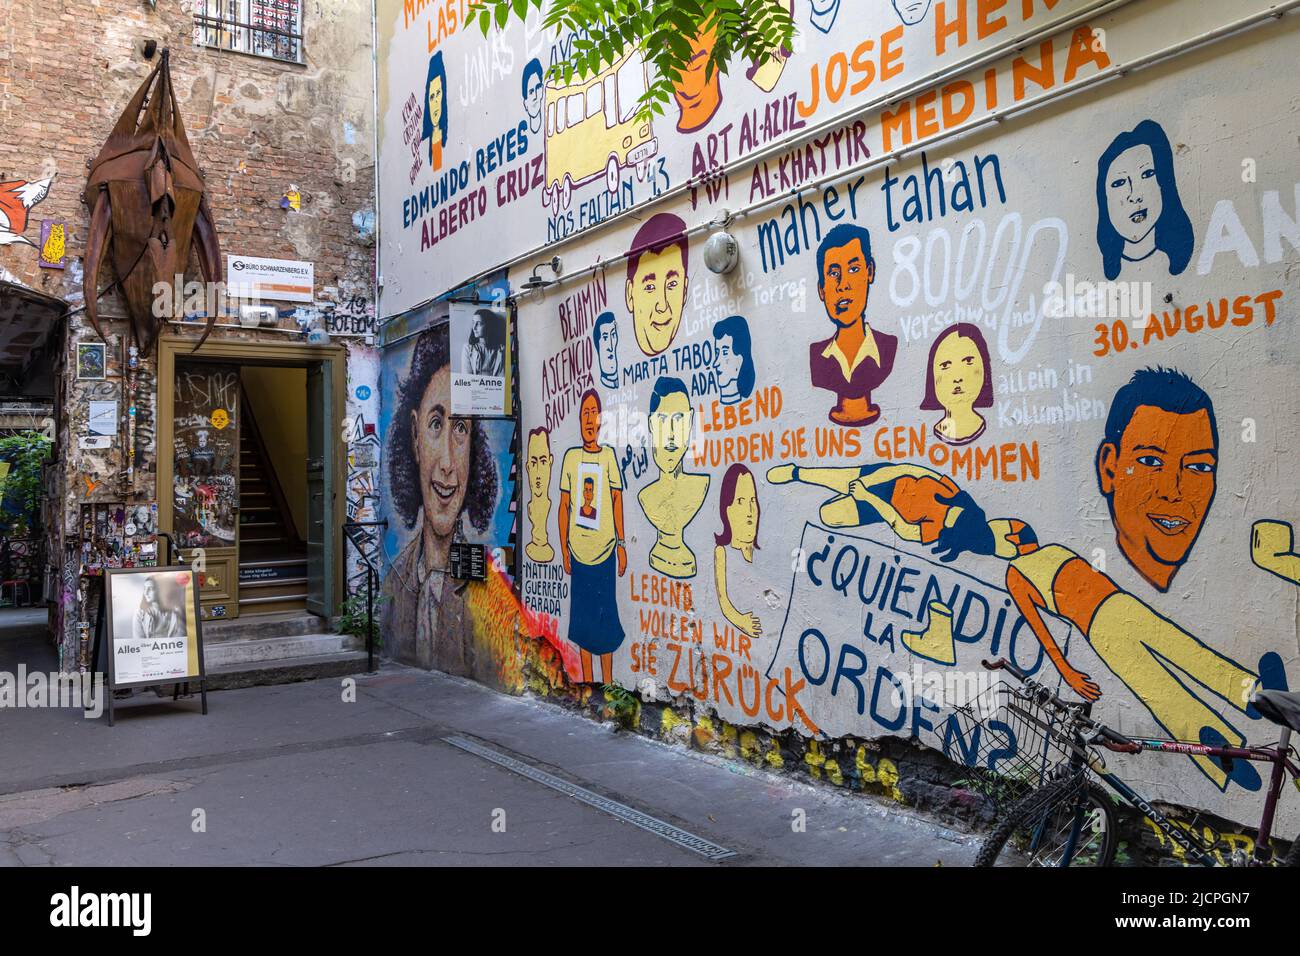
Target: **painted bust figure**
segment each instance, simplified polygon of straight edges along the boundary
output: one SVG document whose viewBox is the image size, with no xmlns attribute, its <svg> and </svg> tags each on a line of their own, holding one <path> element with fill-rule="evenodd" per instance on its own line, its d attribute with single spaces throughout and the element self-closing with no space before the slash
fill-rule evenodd
<svg viewBox="0 0 1300 956">
<path fill-rule="evenodd" d="M 554 558 L 554 550 L 548 539 L 547 525 L 551 509 L 549 489 L 553 460 L 549 445 L 549 432 L 540 426 L 530 431 L 528 436 L 526 465 L 529 493 L 527 512 L 531 530 L 531 539 L 525 547 L 525 554 L 531 560 L 541 563 L 548 563 Z"/>
<path fill-rule="evenodd" d="M 697 569 L 696 557 L 684 540 L 683 531 L 701 508 L 710 484 L 710 475 L 684 472 L 685 459 L 690 446 L 693 412 L 686 386 L 679 378 L 659 377 L 650 400 L 650 425 L 655 463 L 660 472 L 659 477 L 641 490 L 637 498 L 644 513 L 659 534 L 650 554 L 649 563 L 655 571 L 670 577 L 685 578 L 695 576 Z"/>
</svg>

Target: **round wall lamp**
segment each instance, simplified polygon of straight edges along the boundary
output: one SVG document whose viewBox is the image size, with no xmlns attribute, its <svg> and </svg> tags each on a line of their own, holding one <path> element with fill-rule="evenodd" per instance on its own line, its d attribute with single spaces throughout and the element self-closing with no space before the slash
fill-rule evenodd
<svg viewBox="0 0 1300 956">
<path fill-rule="evenodd" d="M 735 238 L 729 233 L 725 231 L 719 231 L 712 234 L 705 243 L 703 253 L 705 264 L 711 272 L 721 275 L 731 272 L 739 262 L 739 247 Z"/>
</svg>

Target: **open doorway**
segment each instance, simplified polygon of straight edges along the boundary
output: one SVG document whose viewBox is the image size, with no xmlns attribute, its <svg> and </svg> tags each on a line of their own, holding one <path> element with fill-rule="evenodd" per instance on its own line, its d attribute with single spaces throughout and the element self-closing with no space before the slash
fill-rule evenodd
<svg viewBox="0 0 1300 956">
<path fill-rule="evenodd" d="M 307 565 L 308 507 L 307 440 L 308 436 L 307 371 L 304 367 L 247 366 L 239 369 L 242 399 L 239 439 L 238 511 L 240 540 L 238 575 L 240 615 L 306 610 L 309 582 Z"/>
<path fill-rule="evenodd" d="M 54 522 L 47 489 L 51 486 L 58 457 L 55 438 L 55 369 L 65 303 L 16 281 L 0 280 L 0 671 L 15 673 L 19 664 L 31 671 L 52 672 L 58 669 L 58 652 L 50 637 L 51 631 L 46 599 L 48 534 Z"/>
<path fill-rule="evenodd" d="M 201 567 L 201 607 L 205 621 L 308 614 L 332 618 L 342 589 L 341 527 L 344 511 L 340 493 L 343 458 L 341 441 L 343 349 L 290 343 L 240 342 L 207 343 L 198 355 L 189 353 L 185 339 L 160 343 L 159 407 L 173 412 L 159 416 L 160 447 L 173 450 L 159 460 L 159 486 L 174 489 L 159 505 L 159 525 L 171 536 L 181 562 Z"/>
</svg>

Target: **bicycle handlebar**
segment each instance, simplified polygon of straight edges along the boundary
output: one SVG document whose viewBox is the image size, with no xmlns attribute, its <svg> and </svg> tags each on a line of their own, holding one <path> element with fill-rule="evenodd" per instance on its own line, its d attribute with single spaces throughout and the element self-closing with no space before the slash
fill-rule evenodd
<svg viewBox="0 0 1300 956">
<path fill-rule="evenodd" d="M 1027 673 L 1022 670 L 1016 665 L 1003 657 L 995 661 L 990 661 L 986 659 L 981 662 L 984 668 L 990 670 L 997 670 L 1004 669 L 1009 671 L 1022 682 L 1028 683 L 1032 683 Z"/>
<path fill-rule="evenodd" d="M 1094 722 L 1094 730 L 1102 739 L 1102 744 L 1112 751 L 1128 753 L 1139 753 L 1143 749 L 1141 745 L 1099 723 Z"/>
<path fill-rule="evenodd" d="M 1137 753 L 1142 751 L 1142 746 L 1095 720 L 1081 710 L 1082 705 L 1069 703 L 1041 684 L 1035 681 L 1019 667 L 1004 657 L 995 661 L 983 660 L 982 666 L 990 670 L 1007 670 L 1027 687 L 1040 702 L 1048 702 L 1063 710 L 1075 712 L 1080 723 L 1097 734 L 1099 743 L 1114 752 Z"/>
</svg>

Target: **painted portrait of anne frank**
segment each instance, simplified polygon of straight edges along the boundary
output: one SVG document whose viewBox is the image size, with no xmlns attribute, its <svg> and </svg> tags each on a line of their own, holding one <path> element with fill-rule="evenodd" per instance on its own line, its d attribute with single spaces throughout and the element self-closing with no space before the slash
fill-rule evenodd
<svg viewBox="0 0 1300 956">
<path fill-rule="evenodd" d="M 1148 118 L 1115 138 L 1098 160 L 1096 191 L 1098 210 L 1097 238 L 1106 278 L 1112 280 L 1118 277 L 1125 262 L 1136 263 L 1152 259 L 1163 260 L 1172 276 L 1180 274 L 1189 262 L 1194 244 L 1191 222 L 1182 204 L 1176 181 L 1171 148 L 1163 127 Z"/>
<path fill-rule="evenodd" d="M 397 389 L 397 406 L 386 435 L 388 484 L 393 508 L 410 536 L 385 576 L 384 652 L 406 663 L 493 682 L 495 669 L 491 660 L 479 660 L 464 597 L 464 583 L 449 576 L 451 543 L 479 537 L 489 529 L 500 491 L 500 477 L 483 423 L 451 414 L 449 327 L 444 323 L 419 335 L 414 348 L 409 373 Z"/>
</svg>

